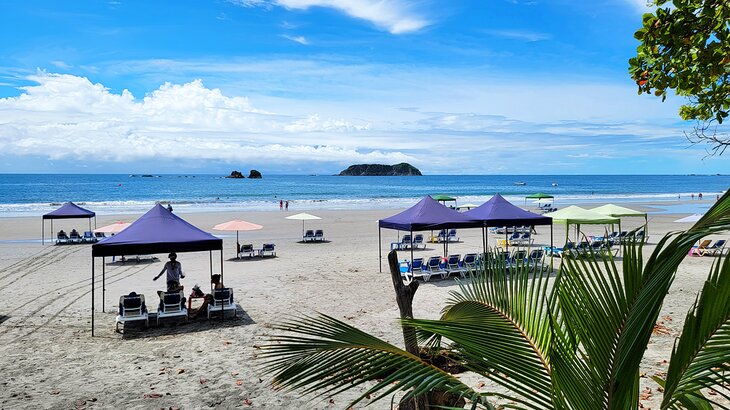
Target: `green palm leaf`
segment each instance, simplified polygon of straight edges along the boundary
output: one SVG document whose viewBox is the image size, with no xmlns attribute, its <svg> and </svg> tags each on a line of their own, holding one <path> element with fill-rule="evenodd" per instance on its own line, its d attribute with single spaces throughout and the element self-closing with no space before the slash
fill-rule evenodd
<svg viewBox="0 0 730 410">
<path fill-rule="evenodd" d="M 535 266 L 518 260 L 516 265 L 508 267 L 505 260 L 496 253 L 489 253 L 481 269 L 484 275 L 473 276 L 470 282 L 459 281 L 460 291 L 453 292 L 440 320 L 403 319 L 403 324 L 417 329 L 420 337 L 431 336 L 430 344 L 436 347 L 443 337 L 454 343 L 449 347 L 463 357 L 465 365 L 469 370 L 479 373 L 517 394 L 503 396 L 520 404 L 519 408 L 552 409 L 550 368 L 547 355 L 551 335 L 547 304 L 549 275 L 546 267 Z"/>
<path fill-rule="evenodd" d="M 337 394 L 368 382 L 374 382 L 373 386 L 350 404 L 354 405 L 369 396 L 378 394 L 374 401 L 398 391 L 406 391 L 405 399 L 436 390 L 460 395 L 489 409 L 493 408 L 482 396 L 453 376 L 405 351 L 329 316 L 321 314 L 317 316 L 306 316 L 277 325 L 274 329 L 289 332 L 271 339 L 274 343 L 262 347 L 266 373 L 274 373 L 274 384 L 281 388 L 300 389 L 304 394 L 318 392 L 329 394 Z"/>
<path fill-rule="evenodd" d="M 662 409 L 676 409 L 685 407 L 688 400 L 701 395 L 700 390 L 704 388 L 712 389 L 716 386 L 730 384 L 730 256 L 726 256 L 722 262 L 718 261 L 713 267 L 709 278 L 705 283 L 698 299 L 687 315 L 681 336 L 675 345 L 665 381 L 659 380 L 664 386 L 665 390 Z M 726 399 L 730 399 L 727 388 L 715 391 Z M 729 408 L 718 403 L 713 403 L 720 408 Z"/>
<path fill-rule="evenodd" d="M 583 258 L 566 258 L 562 266 L 559 290 L 559 306 L 567 328 L 565 333 L 570 336 L 559 339 L 564 346 L 557 346 L 552 352 L 553 376 L 559 390 L 571 407 L 589 409 L 593 408 L 622 409 L 638 407 L 638 382 L 639 366 L 661 308 L 665 296 L 675 277 L 677 268 L 693 244 L 702 237 L 727 228 L 730 224 L 730 197 L 727 193 L 696 225 L 686 232 L 671 233 L 661 239 L 644 267 L 642 259 L 641 244 L 631 243 L 624 246 L 623 270 L 620 275 L 612 259 L 598 261 L 594 254 Z M 591 395 L 600 394 L 601 406 L 591 405 L 584 389 L 566 389 L 567 384 L 576 384 L 575 374 L 589 375 L 592 381 L 591 385 L 601 391 L 589 390 Z M 574 355 L 566 343 L 572 339 L 576 341 Z"/>
</svg>

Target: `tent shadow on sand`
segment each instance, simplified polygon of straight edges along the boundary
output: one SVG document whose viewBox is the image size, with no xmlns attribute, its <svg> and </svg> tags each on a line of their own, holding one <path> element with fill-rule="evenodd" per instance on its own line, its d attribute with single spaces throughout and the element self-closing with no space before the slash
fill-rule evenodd
<svg viewBox="0 0 730 410">
<path fill-rule="evenodd" d="M 186 322 L 181 320 L 176 321 L 170 320 L 157 327 L 156 322 L 151 319 L 149 328 L 145 328 L 141 322 L 128 322 L 119 328 L 123 339 L 138 339 L 162 337 L 180 334 L 186 334 L 207 331 L 217 329 L 252 325 L 256 323 L 243 308 L 237 306 L 236 318 L 230 314 L 226 315 L 225 319 L 221 321 L 220 316 L 216 315 L 210 318 L 202 317 L 195 319 L 190 319 Z"/>
<path fill-rule="evenodd" d="M 295 243 L 304 244 L 323 244 L 330 243 L 333 241 L 327 240 L 309 241 L 308 241 L 301 240 Z"/>
<path fill-rule="evenodd" d="M 146 258 L 142 259 L 130 258 L 123 261 L 121 260 L 110 261 L 106 263 L 106 266 L 115 266 L 138 265 L 147 265 L 151 264 L 160 263 L 160 259 L 156 257 L 152 258 Z"/>
</svg>

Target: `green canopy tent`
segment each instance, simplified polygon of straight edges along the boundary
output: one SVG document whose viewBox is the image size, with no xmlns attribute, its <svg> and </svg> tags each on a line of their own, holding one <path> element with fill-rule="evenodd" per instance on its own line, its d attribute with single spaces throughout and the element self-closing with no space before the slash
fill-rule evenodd
<svg viewBox="0 0 730 410">
<path fill-rule="evenodd" d="M 605 215 L 618 218 L 625 217 L 644 217 L 645 221 L 644 227 L 644 231 L 645 235 L 648 234 L 648 218 L 647 213 L 638 211 L 628 208 L 612 204 L 608 204 L 591 209 L 591 211 L 599 213 Z M 619 231 L 621 231 L 621 223 L 619 218 L 618 228 L 619 226 Z"/>
<path fill-rule="evenodd" d="M 432 198 L 437 201 L 441 203 L 445 206 L 446 206 L 446 202 L 451 202 L 452 200 L 455 204 L 451 207 L 452 209 L 456 207 L 456 198 L 447 195 L 439 194 L 437 195 L 431 195 Z"/>
<path fill-rule="evenodd" d="M 525 204 L 527 203 L 527 199 L 535 199 L 539 201 L 539 200 L 544 199 L 554 199 L 554 196 L 548 194 L 542 193 L 534 193 L 536 194 L 532 194 L 525 197 Z"/>
<path fill-rule="evenodd" d="M 554 223 L 565 224 L 566 226 L 566 243 L 568 242 L 569 228 L 570 225 L 576 225 L 576 237 L 580 229 L 580 225 L 593 224 L 593 225 L 610 224 L 617 224 L 621 221 L 617 218 L 605 215 L 576 206 L 570 206 L 557 211 L 544 214 L 542 216 L 551 217 Z"/>
</svg>

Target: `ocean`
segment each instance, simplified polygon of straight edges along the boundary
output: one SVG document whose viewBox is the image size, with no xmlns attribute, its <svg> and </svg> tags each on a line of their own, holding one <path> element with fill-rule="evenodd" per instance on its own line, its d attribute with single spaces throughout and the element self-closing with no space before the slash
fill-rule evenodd
<svg viewBox="0 0 730 410">
<path fill-rule="evenodd" d="M 17 174 L 0 174 L 0 217 L 37 216 L 52 210 L 65 201 L 73 201 L 100 214 L 136 214 L 144 212 L 157 202 L 171 202 L 176 210 L 188 212 L 219 210 L 242 211 L 279 210 L 279 200 L 290 201 L 290 211 L 317 209 L 392 209 L 408 207 L 427 194 L 446 194 L 457 198 L 459 204 L 481 204 L 497 192 L 519 205 L 524 204 L 526 195 L 539 192 L 555 195 L 555 205 L 584 202 L 649 202 L 674 201 L 703 193 L 706 200 L 677 208 L 676 204 L 668 204 L 667 210 L 674 212 L 700 212 L 709 207 L 717 195 L 723 193 L 730 185 L 730 176 L 724 175 L 430 175 L 418 177 L 358 177 L 287 175 L 264 175 L 264 179 L 228 179 L 218 175 L 155 175 Z"/>
</svg>

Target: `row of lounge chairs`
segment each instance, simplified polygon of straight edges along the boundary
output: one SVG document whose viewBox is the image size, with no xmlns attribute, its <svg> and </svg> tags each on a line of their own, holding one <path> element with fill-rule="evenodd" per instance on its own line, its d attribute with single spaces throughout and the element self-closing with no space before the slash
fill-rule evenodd
<svg viewBox="0 0 730 410">
<path fill-rule="evenodd" d="M 446 258 L 435 256 L 429 257 L 424 264 L 423 258 L 414 258 L 412 262 L 406 261 L 401 263 L 401 276 L 405 282 L 410 282 L 415 279 L 421 279 L 427 282 L 433 277 L 438 277 L 442 279 L 458 275 L 465 279 L 468 272 L 479 273 L 482 269 L 482 264 L 481 255 L 474 253 L 467 253 L 462 258 L 460 254 L 453 254 Z M 544 256 L 544 249 L 536 249 L 529 253 L 525 250 L 518 250 L 512 253 L 505 251 L 498 251 L 495 255 L 503 265 L 509 269 L 526 265 L 532 268 L 542 267 Z"/>
<path fill-rule="evenodd" d="M 564 257 L 565 255 L 580 256 L 592 253 L 601 256 L 603 256 L 609 253 L 616 255 L 620 249 L 620 245 L 629 241 L 644 242 L 648 237 L 642 230 L 635 233 L 631 234 L 626 231 L 618 232 L 614 232 L 605 237 L 592 237 L 587 241 L 583 241 L 577 244 L 570 241 L 566 243 L 564 247 L 546 247 L 544 248 L 548 255 L 559 257 Z"/>
<path fill-rule="evenodd" d="M 324 242 L 325 238 L 323 230 L 308 230 L 304 233 L 303 238 L 302 238 L 304 242 Z"/>
<path fill-rule="evenodd" d="M 527 233 L 531 233 L 533 230 L 531 226 L 513 226 L 509 227 L 504 226 L 500 227 L 493 227 L 489 228 L 490 233 L 495 234 L 508 234 L 521 233 L 519 234 Z"/>
<path fill-rule="evenodd" d="M 252 244 L 245 244 L 241 245 L 238 254 L 238 259 L 246 257 L 251 258 L 258 256 L 261 257 L 272 256 L 276 256 L 275 244 L 271 243 L 264 243 L 260 249 L 255 249 Z"/>
<path fill-rule="evenodd" d="M 726 240 L 716 240 L 713 244 L 711 240 L 702 240 L 699 244 L 691 248 L 688 254 L 690 256 L 722 256 L 725 250 Z"/>
<path fill-rule="evenodd" d="M 424 241 L 424 236 L 420 234 L 413 235 L 407 234 L 401 238 L 401 241 L 391 243 L 391 249 L 401 250 L 406 249 L 426 249 L 426 244 Z M 456 229 L 451 229 L 449 230 L 441 230 L 438 235 L 430 237 L 430 241 L 439 243 L 450 242 L 459 242 Z"/>
<path fill-rule="evenodd" d="M 116 318 L 115 329 L 119 333 L 119 325 L 128 322 L 135 322 L 144 321 L 146 327 L 149 327 L 149 315 L 145 301 L 144 295 L 138 294 L 131 292 L 130 294 L 121 296 L 119 302 L 119 313 Z M 160 296 L 160 301 L 156 315 L 156 322 L 159 327 L 160 320 L 170 318 L 181 318 L 188 321 L 188 310 L 185 306 L 185 299 L 182 292 L 165 292 Z M 233 291 L 229 288 L 214 289 L 211 302 L 207 308 L 207 316 L 210 320 L 211 315 L 222 312 L 233 311 L 235 316 L 237 316 L 237 307 L 233 299 Z"/>
<path fill-rule="evenodd" d="M 56 244 L 74 244 L 91 243 L 95 243 L 105 238 L 104 233 L 99 232 L 85 231 L 83 235 L 79 234 L 76 230 L 72 230 L 69 235 L 63 231 L 59 231 L 57 235 Z"/>
</svg>

